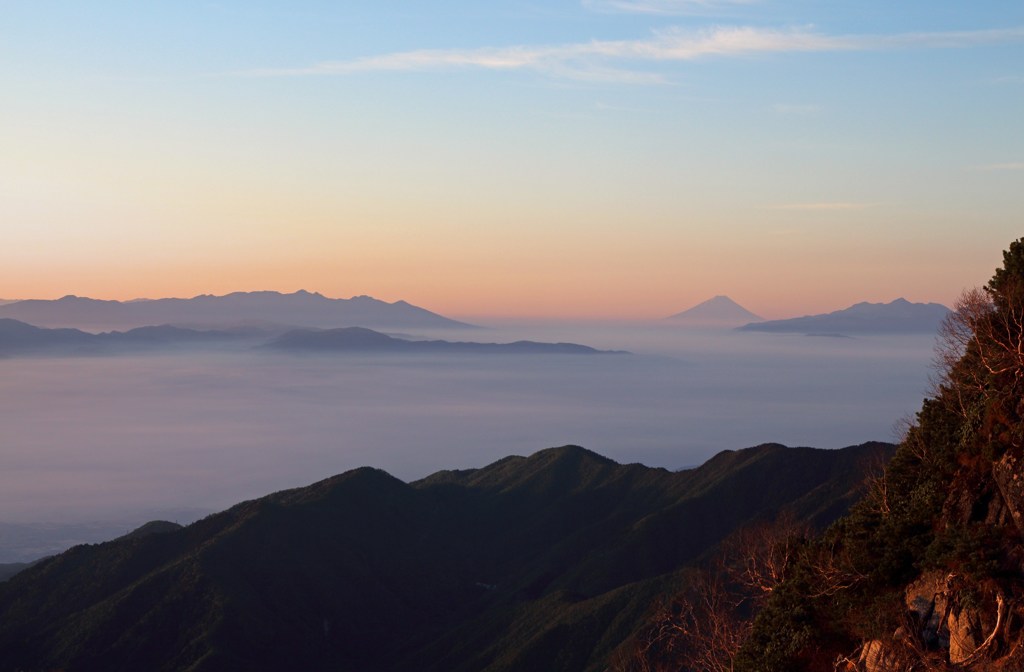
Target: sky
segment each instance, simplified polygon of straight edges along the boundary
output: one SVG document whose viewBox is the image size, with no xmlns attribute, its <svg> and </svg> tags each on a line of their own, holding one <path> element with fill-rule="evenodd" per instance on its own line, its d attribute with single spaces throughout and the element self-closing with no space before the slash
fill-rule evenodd
<svg viewBox="0 0 1024 672">
<path fill-rule="evenodd" d="M 407 301 L 453 317 L 659 318 L 723 293 L 769 319 L 833 310 L 861 301 L 953 301 L 962 289 L 987 281 L 1009 242 L 1024 235 L 1024 3 L 946 0 L 840 3 L 797 0 L 677 0 L 270 2 L 2 0 L 0 9 L 0 299 L 55 298 L 68 294 L 117 299 L 272 289 Z"/>
</svg>

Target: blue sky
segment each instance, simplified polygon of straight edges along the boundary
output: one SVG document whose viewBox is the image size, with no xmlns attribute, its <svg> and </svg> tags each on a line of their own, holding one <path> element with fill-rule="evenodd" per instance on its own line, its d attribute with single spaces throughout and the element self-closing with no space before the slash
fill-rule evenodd
<svg viewBox="0 0 1024 672">
<path fill-rule="evenodd" d="M 112 298 L 306 287 L 339 297 L 365 293 L 459 315 L 660 317 L 723 292 L 767 317 L 835 309 L 860 300 L 951 301 L 962 288 L 986 281 L 1008 242 L 1021 236 L 1024 199 L 1024 4 L 1016 2 L 845 3 L 748 1 L 590 0 L 558 3 L 5 2 L 0 26 L 0 83 L 6 92 L 0 119 L 0 220 L 7 243 L 0 251 L 0 298 L 50 297 L 73 293 Z"/>
</svg>

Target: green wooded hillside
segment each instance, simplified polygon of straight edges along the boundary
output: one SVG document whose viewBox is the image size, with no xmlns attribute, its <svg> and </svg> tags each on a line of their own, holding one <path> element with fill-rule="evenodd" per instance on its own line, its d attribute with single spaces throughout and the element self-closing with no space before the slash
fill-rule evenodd
<svg viewBox="0 0 1024 672">
<path fill-rule="evenodd" d="M 0 669 L 5 670 L 319 670 L 601 670 L 630 640 L 661 596 L 671 593 L 694 565 L 737 528 L 787 510 L 818 525 L 827 524 L 856 500 L 866 467 L 892 453 L 888 444 L 866 444 L 837 451 L 767 445 L 719 454 L 700 468 L 679 472 L 617 463 L 576 446 L 548 449 L 527 457 L 509 457 L 482 469 L 441 472 L 411 485 L 367 467 L 301 488 L 246 502 L 184 528 L 74 548 L 0 583 Z"/>
</svg>

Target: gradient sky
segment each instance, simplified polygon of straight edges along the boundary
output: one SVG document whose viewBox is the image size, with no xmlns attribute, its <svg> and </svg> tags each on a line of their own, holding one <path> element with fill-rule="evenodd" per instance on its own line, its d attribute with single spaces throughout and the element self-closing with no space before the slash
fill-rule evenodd
<svg viewBox="0 0 1024 672">
<path fill-rule="evenodd" d="M 453 316 L 663 317 L 721 293 L 770 318 L 833 310 L 861 300 L 952 301 L 962 288 L 987 281 L 1007 244 L 1024 232 L 1024 3 L 950 0 L 837 3 L 802 0 L 680 0 L 264 2 L 6 0 L 0 14 L 0 298 L 54 298 L 67 294 L 122 299 L 268 289 L 405 300 Z"/>
</svg>

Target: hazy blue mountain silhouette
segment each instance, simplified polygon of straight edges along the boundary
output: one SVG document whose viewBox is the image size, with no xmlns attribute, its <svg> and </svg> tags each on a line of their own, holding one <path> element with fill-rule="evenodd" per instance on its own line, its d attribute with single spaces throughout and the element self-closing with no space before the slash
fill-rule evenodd
<svg viewBox="0 0 1024 672">
<path fill-rule="evenodd" d="M 388 303 L 365 295 L 346 299 L 334 299 L 301 290 L 290 295 L 272 291 L 238 292 L 222 296 L 202 295 L 187 299 L 173 298 L 121 302 L 70 296 L 55 300 L 26 300 L 0 306 L 0 317 L 12 318 L 43 327 L 76 327 L 94 329 L 121 329 L 160 324 L 172 324 L 182 326 L 221 326 L 253 321 L 268 322 L 308 327 L 366 326 L 384 328 L 463 328 L 471 326 L 445 317 L 402 301 Z"/>
<path fill-rule="evenodd" d="M 326 330 L 292 330 L 271 341 L 268 346 L 277 349 L 297 351 L 342 352 L 376 351 L 381 352 L 436 353 L 523 354 L 613 354 L 612 351 L 602 351 L 583 345 L 571 343 L 547 343 L 528 341 L 518 341 L 510 343 L 455 342 L 440 340 L 418 341 L 395 338 L 360 326 Z"/>
<path fill-rule="evenodd" d="M 108 543 L 79 546 L 24 570 L 0 586 L 0 670 L 302 670 L 534 671 L 540 669 L 586 672 L 606 669 L 609 658 L 645 620 L 653 601 L 677 585 L 687 570 L 739 526 L 787 511 L 820 527 L 839 516 L 857 496 L 866 466 L 891 454 L 891 444 L 866 444 L 837 451 L 767 445 L 722 453 L 698 468 L 681 472 L 618 463 L 576 446 L 544 450 L 527 457 L 509 457 L 480 469 L 441 472 L 408 485 L 375 468 L 356 469 L 309 486 L 249 501 L 178 530 L 162 525 L 163 533 L 128 536 Z"/>
<path fill-rule="evenodd" d="M 751 322 L 760 321 L 761 317 L 744 308 L 727 296 L 718 295 L 682 312 L 672 315 L 666 319 L 686 324 L 721 326 L 736 326 Z"/>
<path fill-rule="evenodd" d="M 240 330 L 236 331 L 194 330 L 165 325 L 138 328 L 123 332 L 108 332 L 94 334 L 75 329 L 65 328 L 51 329 L 39 327 L 9 318 L 0 318 L 0 357 L 22 354 L 111 354 L 128 351 L 160 349 L 174 346 L 220 344 L 250 338 L 257 332 Z"/>
<path fill-rule="evenodd" d="M 44 349 L 76 347 L 94 343 L 95 335 L 75 329 L 64 328 L 58 329 L 46 329 L 9 318 L 0 318 L 0 354 Z"/>
<path fill-rule="evenodd" d="M 504 343 L 456 342 L 440 340 L 418 341 L 397 338 L 364 327 L 351 327 L 323 330 L 292 329 L 275 336 L 275 331 L 250 328 L 223 330 L 199 330 L 163 325 L 94 334 L 75 329 L 46 329 L 8 318 L 0 318 L 0 356 L 31 355 L 110 355 L 128 352 L 168 350 L 173 348 L 236 347 L 263 346 L 278 350 L 298 352 L 453 353 L 502 354 L 628 354 L 621 351 L 604 351 L 573 343 L 548 343 L 528 341 Z"/>
<path fill-rule="evenodd" d="M 947 307 L 936 303 L 912 303 L 901 297 L 889 303 L 858 303 L 848 308 L 829 313 L 788 319 L 767 321 L 745 325 L 739 328 L 745 331 L 806 333 L 811 334 L 861 334 L 934 333 L 950 311 Z"/>
</svg>

